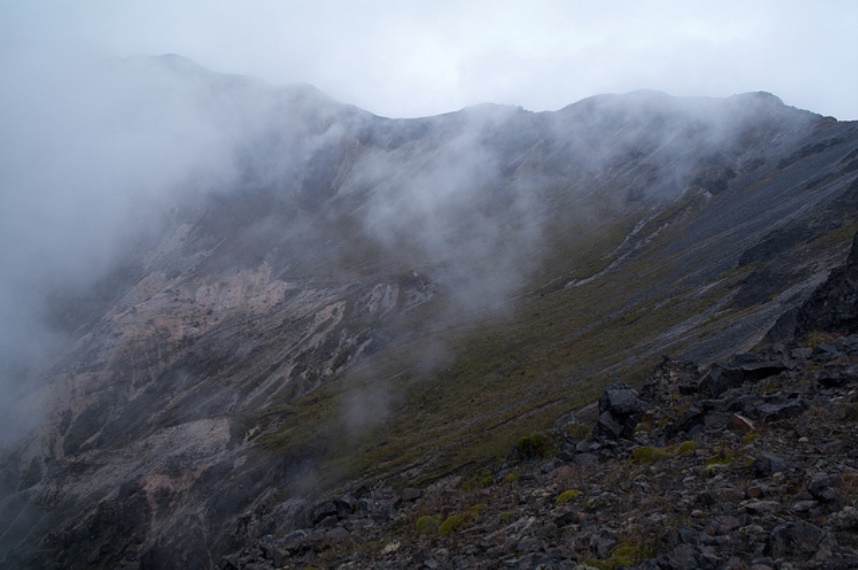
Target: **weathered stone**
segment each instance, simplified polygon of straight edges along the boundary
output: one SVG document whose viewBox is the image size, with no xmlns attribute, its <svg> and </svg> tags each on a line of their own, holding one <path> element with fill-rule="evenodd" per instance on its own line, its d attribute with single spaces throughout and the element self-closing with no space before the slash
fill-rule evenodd
<svg viewBox="0 0 858 570">
<path fill-rule="evenodd" d="M 836 474 L 829 474 L 821 473 L 814 476 L 808 486 L 808 490 L 813 497 L 821 501 L 825 501 L 829 502 L 837 499 L 837 488 L 840 483 L 840 476 Z"/>
<path fill-rule="evenodd" d="M 777 501 L 764 501 L 751 500 L 753 501 L 748 501 L 742 504 L 742 506 L 749 514 L 756 515 L 762 515 L 775 513 L 782 510 L 783 506 Z"/>
<path fill-rule="evenodd" d="M 418 499 L 422 496 L 422 492 L 420 489 L 412 488 L 405 488 L 402 493 L 402 497 L 403 501 L 410 502 L 416 501 Z"/>
<path fill-rule="evenodd" d="M 843 386 L 855 378 L 845 375 L 845 374 L 823 371 L 818 378 L 819 384 L 826 388 L 838 388 Z"/>
<path fill-rule="evenodd" d="M 575 511 L 569 511 L 558 516 L 554 518 L 554 523 L 560 528 L 567 526 L 571 524 L 578 524 L 580 521 L 580 515 Z"/>
<path fill-rule="evenodd" d="M 700 391 L 712 398 L 716 398 L 728 390 L 740 386 L 744 381 L 744 375 L 739 370 L 731 369 L 720 363 L 716 363 L 711 366 L 709 370 L 700 381 Z"/>
<path fill-rule="evenodd" d="M 608 411 L 605 411 L 600 414 L 595 430 L 596 435 L 613 439 L 619 439 L 623 432 L 623 425 L 615 419 L 613 415 Z"/>
<path fill-rule="evenodd" d="M 806 404 L 802 401 L 794 401 L 796 400 L 780 404 L 762 404 L 758 406 L 757 411 L 765 422 L 781 421 L 787 419 L 799 416 L 805 412 L 806 408 Z"/>
<path fill-rule="evenodd" d="M 844 531 L 858 531 L 858 509 L 852 506 L 848 506 L 831 516 L 831 521 L 835 528 Z"/>
<path fill-rule="evenodd" d="M 339 511 L 333 501 L 326 501 L 326 502 L 319 504 L 314 507 L 312 521 L 315 526 L 328 517 L 333 517 L 336 519 Z"/>
<path fill-rule="evenodd" d="M 813 352 L 812 348 L 806 347 L 799 348 L 792 349 L 791 353 L 792 358 L 797 359 L 805 360 L 811 357 Z"/>
<path fill-rule="evenodd" d="M 743 434 L 749 433 L 755 429 L 755 425 L 751 420 L 740 414 L 734 414 L 730 417 L 729 424 L 730 429 L 736 433 Z"/>
<path fill-rule="evenodd" d="M 711 492 L 717 503 L 734 503 L 745 499 L 745 494 L 742 490 L 735 486 L 732 485 L 717 489 Z"/>
<path fill-rule="evenodd" d="M 709 430 L 726 428 L 732 416 L 730 414 L 718 412 L 708 412 L 703 418 L 703 428 Z"/>
<path fill-rule="evenodd" d="M 696 570 L 702 567 L 696 549 L 692 546 L 688 544 L 682 544 L 675 548 L 667 557 L 667 567 L 677 570 Z"/>
<path fill-rule="evenodd" d="M 350 533 L 342 527 L 338 526 L 327 531 L 325 535 L 325 541 L 328 546 L 335 547 L 344 544 L 350 539 Z"/>
<path fill-rule="evenodd" d="M 839 453 L 843 451 L 846 447 L 846 441 L 843 439 L 833 439 L 819 446 L 819 452 L 826 455 L 830 455 Z"/>
<path fill-rule="evenodd" d="M 575 456 L 574 461 L 576 464 L 585 465 L 591 465 L 599 463 L 600 460 L 598 455 L 594 453 L 582 453 Z"/>
<path fill-rule="evenodd" d="M 701 381 L 700 386 L 701 391 L 712 398 L 717 398 L 729 389 L 736 388 L 747 382 L 755 382 L 776 375 L 790 368 L 783 359 L 771 359 L 751 354 L 749 355 L 739 355 L 731 364 L 714 363 Z"/>
<path fill-rule="evenodd" d="M 852 247 L 845 266 L 833 270 L 823 284 L 818 287 L 801 307 L 796 317 L 796 337 L 800 338 L 813 331 L 821 331 L 837 332 L 851 335 L 858 331 L 858 279 L 858 233 L 853 239 Z"/>
<path fill-rule="evenodd" d="M 754 462 L 755 473 L 759 476 L 769 476 L 775 473 L 784 471 L 785 467 L 785 464 L 782 458 L 776 455 L 767 453 L 759 455 Z"/>
<path fill-rule="evenodd" d="M 769 537 L 766 547 L 766 553 L 775 558 L 800 555 L 806 561 L 818 552 L 824 540 L 828 538 L 828 533 L 816 526 L 801 520 L 799 520 L 775 527 Z"/>
<path fill-rule="evenodd" d="M 643 408 L 643 403 L 638 399 L 637 394 L 633 389 L 622 383 L 615 383 L 605 388 L 599 400 L 599 408 L 600 414 L 606 411 L 610 412 L 615 417 L 623 418 L 641 413 Z"/>
</svg>

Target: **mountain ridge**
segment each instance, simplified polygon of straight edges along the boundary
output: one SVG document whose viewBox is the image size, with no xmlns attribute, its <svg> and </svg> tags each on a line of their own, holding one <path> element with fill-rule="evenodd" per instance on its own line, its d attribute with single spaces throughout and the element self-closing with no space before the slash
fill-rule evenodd
<svg viewBox="0 0 858 570">
<path fill-rule="evenodd" d="M 755 94 L 697 104 L 650 93 L 592 98 L 550 114 L 484 106 L 434 118 L 386 119 L 328 100 L 276 95 L 254 84 L 191 93 L 190 101 L 205 100 L 229 135 L 235 171 L 209 189 L 178 197 L 112 271 L 89 287 L 53 291 L 51 319 L 71 338 L 70 348 L 45 375 L 36 398 L 51 402 L 44 423 L 22 444 L 4 449 L 2 503 L 5 560 L 44 567 L 164 567 L 163 552 L 176 552 L 175 567 L 210 567 L 251 537 L 248 513 L 333 487 L 344 480 L 429 481 L 503 458 L 515 441 L 594 401 L 603 387 L 616 374 L 634 384 L 664 352 L 709 363 L 755 346 L 782 314 L 799 306 L 845 257 L 858 224 L 854 177 L 858 127 L 787 107 L 774 96 Z"/>
</svg>

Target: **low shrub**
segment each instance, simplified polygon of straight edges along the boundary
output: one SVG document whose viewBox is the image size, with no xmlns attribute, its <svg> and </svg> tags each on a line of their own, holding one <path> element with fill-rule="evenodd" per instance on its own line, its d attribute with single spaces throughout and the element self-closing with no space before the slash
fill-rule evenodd
<svg viewBox="0 0 858 570">
<path fill-rule="evenodd" d="M 441 523 L 437 533 L 441 536 L 449 536 L 464 528 L 466 521 L 465 516 L 458 514 L 450 516 Z"/>
<path fill-rule="evenodd" d="M 565 504 L 573 500 L 582 495 L 582 491 L 575 489 L 572 489 L 565 491 L 558 496 L 554 502 L 558 505 Z"/>
<path fill-rule="evenodd" d="M 416 523 L 416 529 L 419 534 L 435 534 L 439 529 L 441 522 L 439 516 L 429 515 L 424 515 L 419 518 Z"/>
<path fill-rule="evenodd" d="M 518 481 L 520 477 L 520 473 L 517 471 L 512 471 L 503 477 L 503 482 L 509 484 L 514 483 Z"/>
<path fill-rule="evenodd" d="M 646 446 L 633 449 L 631 457 L 634 462 L 643 465 L 649 465 L 666 458 L 669 454 L 661 448 Z"/>
<path fill-rule="evenodd" d="M 506 524 L 510 523 L 515 517 L 514 513 L 510 511 L 505 511 L 498 514 L 498 519 L 501 523 Z"/>
<path fill-rule="evenodd" d="M 516 446 L 516 450 L 519 456 L 524 459 L 528 459 L 545 457 L 550 450 L 550 441 L 545 436 L 537 432 L 535 432 L 528 436 L 520 438 Z"/>
<path fill-rule="evenodd" d="M 752 443 L 761 437 L 761 433 L 756 431 L 752 431 L 745 434 L 742 438 L 742 444 L 748 444 Z"/>
</svg>

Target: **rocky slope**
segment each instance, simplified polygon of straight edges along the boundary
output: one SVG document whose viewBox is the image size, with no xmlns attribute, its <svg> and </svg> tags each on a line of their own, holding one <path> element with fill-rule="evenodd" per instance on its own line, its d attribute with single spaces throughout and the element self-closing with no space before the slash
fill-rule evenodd
<svg viewBox="0 0 858 570">
<path fill-rule="evenodd" d="M 177 197 L 142 232 L 124 236 L 122 255 L 92 282 L 52 287 L 44 292 L 45 320 L 67 343 L 43 372 L 20 378 L 32 388 L 16 409 L 42 421 L 24 439 L 5 446 L 0 457 L 0 560 L 13 567 L 210 568 L 263 535 L 310 528 L 301 506 L 349 480 L 368 489 L 351 503 L 388 505 L 395 490 L 496 464 L 521 437 L 549 426 L 595 400 L 614 377 L 640 383 L 664 353 L 706 365 L 752 348 L 770 328 L 781 341 L 816 327 L 799 308 L 834 267 L 842 263 L 858 223 L 858 126 L 787 107 L 769 94 L 746 94 L 723 100 L 676 99 L 653 92 L 594 97 L 550 114 L 488 105 L 434 118 L 387 120 L 335 102 L 305 85 L 274 90 L 240 78 L 221 77 L 169 58 L 164 64 L 231 135 L 235 176 Z M 542 489 L 554 470 L 521 479 L 527 493 Z M 306 544 L 287 555 L 323 556 Z M 702 437 L 698 459 L 715 448 Z"/>
<path fill-rule="evenodd" d="M 802 315 L 813 311 L 815 323 L 828 325 L 777 344 L 706 366 L 665 358 L 637 390 L 619 381 L 607 387 L 598 401 L 597 419 L 586 421 L 587 410 L 565 419 L 549 435 L 537 434 L 522 438 L 502 464 L 445 478 L 425 487 L 396 490 L 381 485 L 358 487 L 324 501 L 290 506 L 299 514 L 268 521 L 273 532 L 223 559 L 220 568 L 300 568 L 311 566 L 338 568 L 735 568 L 858 568 L 858 366 L 858 335 L 842 335 L 837 331 L 850 325 L 855 299 L 839 296 L 820 310 L 819 299 L 855 286 L 846 276 L 858 268 L 858 235 L 847 265 L 834 272 L 800 309 Z"/>
</svg>

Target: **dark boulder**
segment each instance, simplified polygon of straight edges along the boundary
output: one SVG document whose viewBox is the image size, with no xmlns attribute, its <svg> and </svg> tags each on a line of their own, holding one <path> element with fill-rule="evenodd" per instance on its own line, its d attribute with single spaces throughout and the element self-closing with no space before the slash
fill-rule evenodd
<svg viewBox="0 0 858 570">
<path fill-rule="evenodd" d="M 806 561 L 818 553 L 825 543 L 832 541 L 832 537 L 823 529 L 802 520 L 798 520 L 773 528 L 766 546 L 766 553 L 775 558 L 792 557 L 797 557 Z"/>
<path fill-rule="evenodd" d="M 761 454 L 754 460 L 754 469 L 757 475 L 762 477 L 771 475 L 778 472 L 783 472 L 785 469 L 785 464 L 782 458 L 773 454 Z"/>
<path fill-rule="evenodd" d="M 814 476 L 808 486 L 808 491 L 812 496 L 818 500 L 826 502 L 831 502 L 837 500 L 837 489 L 840 483 L 840 476 L 836 474 L 821 473 Z"/>
<path fill-rule="evenodd" d="M 594 431 L 596 436 L 603 437 L 613 441 L 622 438 L 629 439 L 633 436 L 637 421 L 644 411 L 643 403 L 638 397 L 637 392 L 622 382 L 616 382 L 604 389 L 599 401 L 599 418 Z"/>
<path fill-rule="evenodd" d="M 858 333 L 858 233 L 853 239 L 851 250 L 845 265 L 832 271 L 826 281 L 817 288 L 800 308 L 796 317 L 796 338 L 804 338 L 808 334 L 815 331 L 835 332 L 847 335 Z"/>
<path fill-rule="evenodd" d="M 628 417 L 642 412 L 642 402 L 638 399 L 636 391 L 622 383 L 614 383 L 606 388 L 603 392 L 599 400 L 599 407 L 600 413 L 609 412 L 616 417 Z"/>
</svg>

